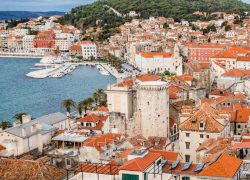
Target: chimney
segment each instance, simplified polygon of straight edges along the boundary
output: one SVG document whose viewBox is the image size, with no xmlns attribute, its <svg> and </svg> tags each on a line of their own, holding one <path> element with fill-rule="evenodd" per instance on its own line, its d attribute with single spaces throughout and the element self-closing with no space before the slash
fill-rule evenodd
<svg viewBox="0 0 250 180">
<path fill-rule="evenodd" d="M 31 121 L 31 116 L 29 115 L 22 115 L 22 120 L 23 124 L 28 122 Z"/>
</svg>

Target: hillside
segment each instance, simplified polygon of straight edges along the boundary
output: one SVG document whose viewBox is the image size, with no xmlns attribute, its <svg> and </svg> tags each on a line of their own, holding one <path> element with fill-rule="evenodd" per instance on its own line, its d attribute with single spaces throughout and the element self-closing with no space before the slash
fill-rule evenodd
<svg viewBox="0 0 250 180">
<path fill-rule="evenodd" d="M 13 19 L 30 18 L 35 18 L 41 16 L 49 16 L 58 15 L 63 16 L 64 14 L 64 12 L 53 11 L 47 12 L 37 12 L 21 11 L 0 11 L 0 20 L 8 20 Z"/>
<path fill-rule="evenodd" d="M 100 26 L 106 24 L 112 27 L 116 26 L 130 19 L 128 18 L 117 17 L 114 13 L 109 11 L 104 5 L 108 5 L 123 14 L 125 14 L 133 10 L 141 14 L 141 18 L 147 18 L 150 16 L 159 16 L 172 17 L 178 20 L 182 19 L 191 20 L 195 20 L 201 18 L 191 14 L 196 11 L 202 11 L 211 12 L 220 11 L 218 12 L 224 11 L 228 13 L 235 13 L 244 14 L 245 10 L 250 12 L 250 5 L 243 2 L 239 0 L 100 0 L 91 4 L 85 5 L 79 7 L 73 8 L 71 12 L 65 15 L 62 19 L 62 23 L 70 23 L 77 26 L 81 28 L 85 28 L 91 26 L 96 26 L 96 22 L 98 21 Z"/>
</svg>

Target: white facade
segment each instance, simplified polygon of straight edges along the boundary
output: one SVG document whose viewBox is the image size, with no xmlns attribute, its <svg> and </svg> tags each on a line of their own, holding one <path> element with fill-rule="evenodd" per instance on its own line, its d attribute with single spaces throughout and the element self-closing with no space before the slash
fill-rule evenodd
<svg viewBox="0 0 250 180">
<path fill-rule="evenodd" d="M 179 137 L 180 143 L 179 142 L 180 148 L 180 153 L 181 155 L 184 159 L 186 162 L 186 156 L 190 156 L 190 158 L 189 162 L 193 161 L 191 162 L 199 163 L 199 159 L 196 153 L 196 149 L 200 146 L 200 144 L 204 142 L 204 141 L 212 138 L 225 137 L 225 135 L 224 131 L 220 133 L 209 133 L 200 131 L 194 132 L 196 131 L 181 131 L 180 129 L 179 133 Z M 228 131 L 230 131 L 229 129 Z"/>
<path fill-rule="evenodd" d="M 72 34 L 66 33 L 57 33 L 56 36 L 55 43 L 55 47 L 59 49 L 61 51 L 68 51 L 70 46 L 74 43 L 74 36 Z"/>
<path fill-rule="evenodd" d="M 34 41 L 35 35 L 25 35 L 23 38 L 23 49 L 25 50 L 29 50 L 29 51 L 34 49 Z"/>
<path fill-rule="evenodd" d="M 174 73 L 178 75 L 182 75 L 183 74 L 182 63 L 182 58 L 180 55 L 179 49 L 176 45 L 175 47 L 174 54 L 163 52 L 154 52 L 144 53 L 146 52 L 137 53 L 135 57 L 135 66 L 141 70 L 143 72 L 141 73 L 156 72 L 161 73 L 165 71 L 170 71 L 168 72 Z"/>
<path fill-rule="evenodd" d="M 89 42 L 87 42 L 81 45 L 82 49 L 83 60 L 84 59 L 86 60 L 92 57 L 95 58 L 97 58 L 97 47 L 95 43 Z"/>
</svg>

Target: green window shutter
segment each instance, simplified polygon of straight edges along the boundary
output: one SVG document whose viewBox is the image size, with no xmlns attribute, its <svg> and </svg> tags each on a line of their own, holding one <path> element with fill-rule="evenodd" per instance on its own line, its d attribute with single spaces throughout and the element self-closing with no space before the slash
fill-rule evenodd
<svg viewBox="0 0 250 180">
<path fill-rule="evenodd" d="M 139 175 L 126 174 L 122 174 L 122 180 L 139 180 Z"/>
</svg>

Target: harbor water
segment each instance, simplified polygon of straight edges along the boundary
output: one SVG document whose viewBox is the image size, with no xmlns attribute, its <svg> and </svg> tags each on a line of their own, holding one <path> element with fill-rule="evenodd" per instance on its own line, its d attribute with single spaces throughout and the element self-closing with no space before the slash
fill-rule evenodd
<svg viewBox="0 0 250 180">
<path fill-rule="evenodd" d="M 106 89 L 107 85 L 116 82 L 116 79 L 112 76 L 102 76 L 96 68 L 88 66 L 79 66 L 72 73 L 61 78 L 55 78 L 35 79 L 24 76 L 29 72 L 35 71 L 34 63 L 39 63 L 40 59 L 21 58 L 0 58 L 0 121 L 3 120 L 14 121 L 13 117 L 16 113 L 23 112 L 31 114 L 33 118 L 59 111 L 65 112 L 60 105 L 62 100 L 67 99 L 73 99 L 76 103 L 92 95 L 93 92 L 98 89 Z"/>
</svg>

